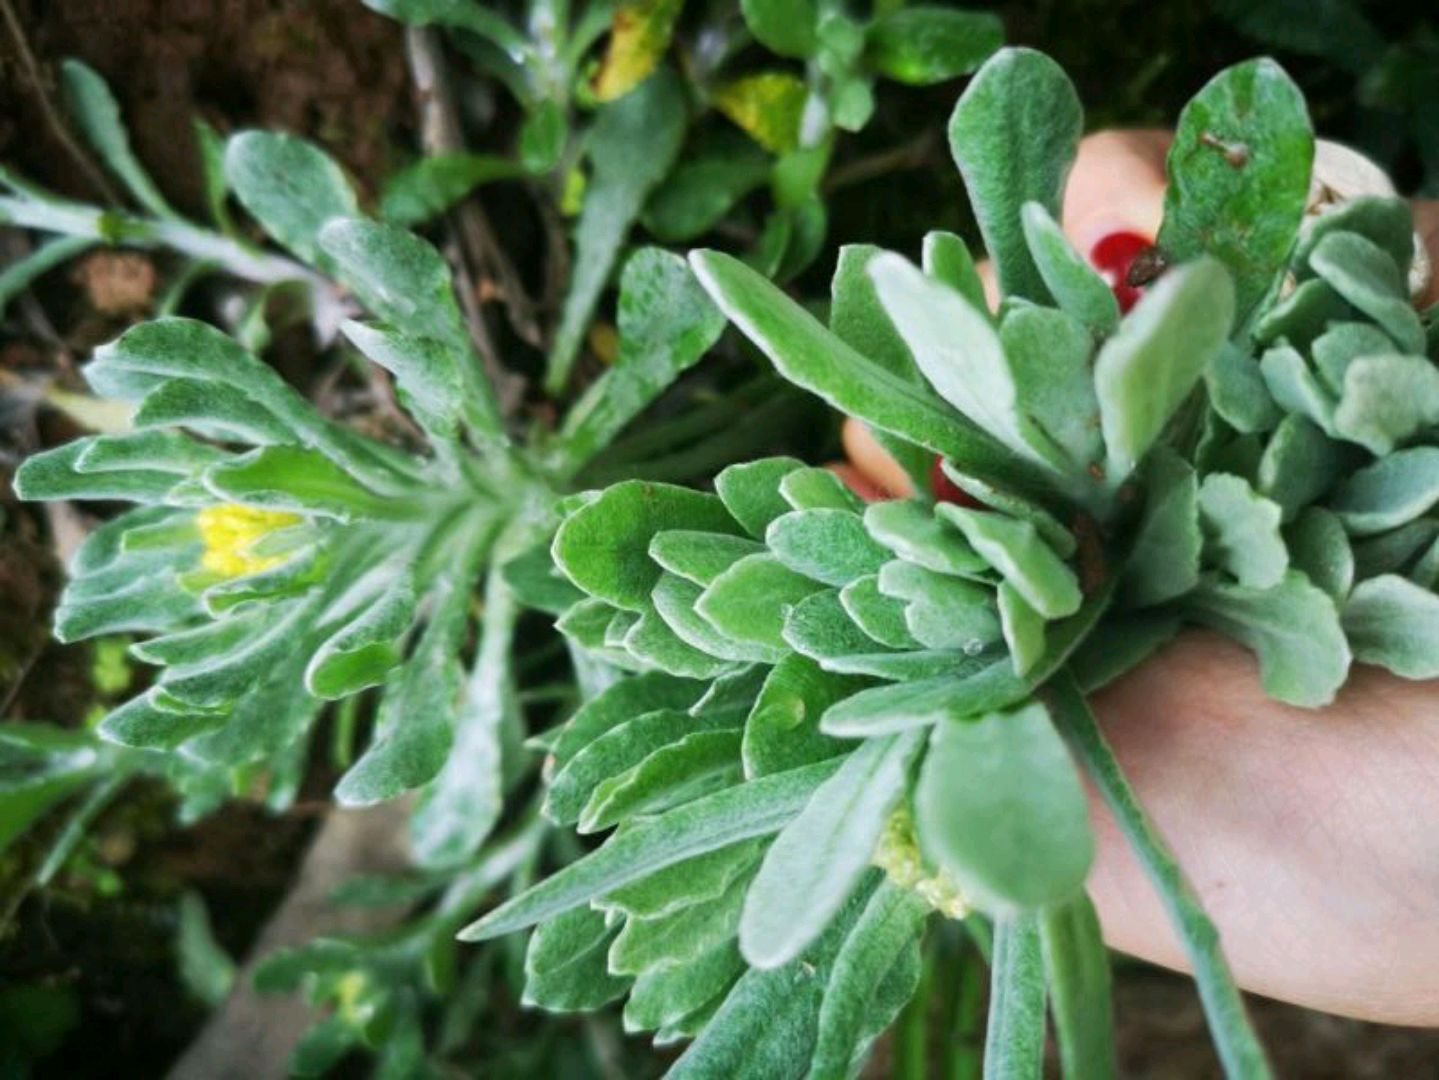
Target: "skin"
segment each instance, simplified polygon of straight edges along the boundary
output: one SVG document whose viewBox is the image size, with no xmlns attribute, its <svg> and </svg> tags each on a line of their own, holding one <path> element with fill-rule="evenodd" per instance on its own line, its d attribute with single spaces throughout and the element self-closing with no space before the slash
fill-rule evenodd
<svg viewBox="0 0 1439 1080">
<path fill-rule="evenodd" d="M 1335 703 L 1319 712 L 1284 706 L 1262 692 L 1254 659 L 1245 649 L 1215 635 L 1194 632 L 1182 637 L 1093 699 L 1100 722 L 1134 788 L 1176 854 L 1220 931 L 1235 977 L 1245 989 L 1324 1011 L 1394 1024 L 1439 1025 L 1439 688 L 1404 680 L 1377 669 L 1357 665 Z M 1162 214 L 1166 131 L 1101 132 L 1084 140 L 1064 201 L 1064 227 L 1083 253 L 1112 230 L 1156 234 Z M 1105 806 L 1090 793 L 1099 849 L 1089 885 L 1108 942 L 1116 948 L 1170 968 L 1186 970 L 1184 954 L 1153 891 Z M 851 474 L 894 496 L 913 494 L 907 478 L 859 423 L 848 421 L 843 436 Z M 1416 228 L 1439 266 L 1439 201 L 1415 203 Z M 1420 305 L 1439 300 L 1438 280 Z"/>
</svg>

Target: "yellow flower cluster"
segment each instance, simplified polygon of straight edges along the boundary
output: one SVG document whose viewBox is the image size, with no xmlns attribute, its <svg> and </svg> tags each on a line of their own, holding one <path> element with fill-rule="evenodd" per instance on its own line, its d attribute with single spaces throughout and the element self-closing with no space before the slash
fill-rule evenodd
<svg viewBox="0 0 1439 1080">
<path fill-rule="evenodd" d="M 883 870 L 895 885 L 915 893 L 937 911 L 949 918 L 962 919 L 969 913 L 970 907 L 957 885 L 944 874 L 930 874 L 919 851 L 911 814 L 907 808 L 901 807 L 890 816 L 872 859 L 873 864 Z"/>
<path fill-rule="evenodd" d="M 302 520 L 298 515 L 281 511 L 269 511 L 231 504 L 202 509 L 197 513 L 195 522 L 205 546 L 201 564 L 204 569 L 225 577 L 237 577 L 257 573 L 285 561 L 283 556 L 252 554 L 252 548 L 262 538 L 276 530 L 297 524 Z"/>
</svg>

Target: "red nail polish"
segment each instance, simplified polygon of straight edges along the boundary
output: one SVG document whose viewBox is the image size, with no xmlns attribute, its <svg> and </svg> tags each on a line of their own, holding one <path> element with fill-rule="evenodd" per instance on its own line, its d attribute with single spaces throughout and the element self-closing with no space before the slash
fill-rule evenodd
<svg viewBox="0 0 1439 1080">
<path fill-rule="evenodd" d="M 1113 291 L 1121 311 L 1127 313 L 1143 294 L 1144 288 L 1129 284 L 1130 270 L 1137 258 L 1153 248 L 1152 241 L 1141 234 L 1127 231 L 1120 231 L 1106 234 L 1091 248 L 1089 260 Z"/>
<path fill-rule="evenodd" d="M 932 497 L 938 502 L 949 502 L 963 507 L 978 508 L 982 505 L 977 500 L 951 481 L 942 469 L 942 458 L 936 455 L 930 468 L 929 481 Z"/>
</svg>

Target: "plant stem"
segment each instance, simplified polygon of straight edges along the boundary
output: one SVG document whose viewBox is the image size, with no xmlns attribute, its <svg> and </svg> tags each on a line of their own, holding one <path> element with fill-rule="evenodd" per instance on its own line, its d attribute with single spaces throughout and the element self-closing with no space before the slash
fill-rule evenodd
<svg viewBox="0 0 1439 1080">
<path fill-rule="evenodd" d="M 1227 1077 L 1247 1080 L 1272 1076 L 1264 1051 L 1249 1021 L 1243 1001 L 1222 952 L 1217 928 L 1206 914 L 1173 854 L 1139 803 L 1072 675 L 1064 671 L 1050 684 L 1055 723 L 1079 757 L 1125 835 L 1164 904 L 1189 957 L 1205 1013 Z"/>
</svg>

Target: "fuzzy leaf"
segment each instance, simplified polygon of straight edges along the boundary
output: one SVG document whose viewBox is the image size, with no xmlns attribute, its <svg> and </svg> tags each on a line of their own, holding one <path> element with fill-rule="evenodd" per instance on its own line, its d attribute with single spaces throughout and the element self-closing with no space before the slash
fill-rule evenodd
<svg viewBox="0 0 1439 1080">
<path fill-rule="evenodd" d="M 878 576 L 878 589 L 883 594 L 906 602 L 905 624 L 910 634 L 924 646 L 933 649 L 959 649 L 972 656 L 1001 638 L 1001 629 L 991 588 L 938 573 L 902 560 L 894 560 L 885 564 Z"/>
<path fill-rule="evenodd" d="M 1029 251 L 1023 232 L 1021 207 L 1035 201 L 1053 218 L 1058 218 L 1065 184 L 1083 127 L 1083 114 L 1075 90 L 1059 66 L 1045 55 L 1026 48 L 1004 48 L 988 60 L 972 80 L 956 106 L 948 127 L 951 151 L 960 170 L 1003 294 L 1044 302 L 1050 295 Z"/>
<path fill-rule="evenodd" d="M 1422 515 L 1439 502 L 1439 448 L 1426 446 L 1400 450 L 1356 472 L 1337 489 L 1329 504 L 1352 534 L 1361 536 L 1390 530 Z"/>
<path fill-rule="evenodd" d="M 857 578 L 876 571 L 888 560 L 889 553 L 871 539 L 859 515 L 844 511 L 825 509 L 788 512 L 771 522 L 765 534 L 765 544 L 781 563 L 798 573 L 829 585 L 842 586 Z"/>
<path fill-rule="evenodd" d="M 1097 337 L 1107 336 L 1118 327 L 1121 313 L 1113 291 L 1107 283 L 1071 245 L 1054 217 L 1040 202 L 1028 202 L 1021 208 L 1021 216 L 1024 235 L 1032 259 L 1038 272 L 1060 309 L 1079 321 Z"/>
<path fill-rule="evenodd" d="M 1006 713 L 990 713 L 969 721 L 944 720 L 934 729 L 914 797 L 917 832 L 922 850 L 938 869 L 951 875 L 962 890 L 992 912 L 1010 914 L 1068 900 L 1082 887 L 1093 857 L 1094 847 L 1085 795 L 1077 770 L 1043 703 L 1031 702 Z"/>
<path fill-rule="evenodd" d="M 1380 665 L 1405 678 L 1430 679 L 1439 676 L 1439 596 L 1402 577 L 1388 573 L 1357 584 L 1342 611 L 1342 622 L 1357 660 Z"/>
<path fill-rule="evenodd" d="M 1124 600 L 1131 606 L 1142 607 L 1157 605 L 1181 595 L 1193 588 L 1199 581 L 1202 535 L 1199 524 L 1198 485 L 1194 469 L 1178 455 L 1166 450 L 1151 457 L 1146 478 L 1147 499 L 1144 513 L 1125 568 L 1121 589 Z"/>
<path fill-rule="evenodd" d="M 607 967 L 606 954 L 616 932 L 599 913 L 586 908 L 578 908 L 562 913 L 536 928 L 529 941 L 525 956 L 525 983 L 523 1004 L 556 1012 L 587 1011 L 596 1009 L 622 996 L 630 986 L 630 980 L 611 974 Z"/>
<path fill-rule="evenodd" d="M 1183 108 L 1167 161 L 1168 185 L 1159 244 L 1173 261 L 1184 262 L 1207 254 L 1227 266 L 1234 283 L 1233 312 L 1242 320 L 1261 299 L 1285 264 L 1307 202 L 1314 142 L 1303 95 L 1278 64 L 1267 58 L 1234 65 L 1217 75 Z"/>
<path fill-rule="evenodd" d="M 766 777 L 724 790 L 640 822 L 610 838 L 602 847 L 568 866 L 460 931 L 461 941 L 487 940 L 520 929 L 600 897 L 658 870 L 744 840 L 774 833 L 800 812 L 815 789 L 837 769 L 838 762 L 826 761 Z"/>
<path fill-rule="evenodd" d="M 800 59 L 810 56 L 817 47 L 818 9 L 815 0 L 741 0 L 741 8 L 746 25 L 757 40 L 772 52 L 782 56 Z"/>
<path fill-rule="evenodd" d="M 1425 357 L 1388 353 L 1356 357 L 1345 369 L 1340 398 L 1333 420 L 1336 434 L 1360 444 L 1380 458 L 1393 451 L 1397 444 L 1426 429 L 1439 425 L 1439 367 Z"/>
<path fill-rule="evenodd" d="M 996 919 L 991 970 L 990 1013 L 984 1050 L 985 1074 L 998 1080 L 1038 1080 L 1043 1074 L 1046 991 L 1037 918 L 1030 914 Z"/>
<path fill-rule="evenodd" d="M 1307 576 L 1311 582 L 1329 594 L 1341 608 L 1355 580 L 1355 559 L 1348 538 L 1338 517 L 1330 511 L 1319 507 L 1308 507 L 1285 532 L 1292 565 Z"/>
<path fill-rule="evenodd" d="M 696 603 L 696 610 L 722 633 L 739 641 L 780 649 L 786 647 L 783 635 L 784 622 L 788 609 L 823 586 L 787 568 L 770 554 L 758 554 L 741 559 L 713 581 Z"/>
<path fill-rule="evenodd" d="M 265 131 L 243 131 L 229 138 L 225 155 L 225 175 L 240 202 L 272 238 L 306 262 L 330 266 L 318 240 L 322 229 L 331 219 L 352 217 L 358 213 L 356 195 L 336 162 L 311 143 L 293 136 Z"/>
<path fill-rule="evenodd" d="M 740 948 L 747 961 L 754 967 L 771 970 L 797 957 L 820 935 L 864 875 L 891 808 L 904 796 L 910 766 L 922 745 L 918 731 L 867 741 L 847 757 L 838 771 L 817 789 L 802 813 L 782 830 L 770 847 L 747 896 L 740 926 Z"/>
<path fill-rule="evenodd" d="M 1211 581 L 1203 582 L 1185 602 L 1193 617 L 1250 647 L 1258 655 L 1262 684 L 1269 695 L 1291 704 L 1312 707 L 1328 704 L 1347 677 L 1351 655 L 1333 599 L 1292 569 L 1275 588 L 1257 589 Z"/>
<path fill-rule="evenodd" d="M 728 466 L 715 477 L 715 489 L 726 508 L 751 536 L 762 540 L 770 523 L 792 508 L 780 493 L 780 483 L 787 474 L 802 467 L 803 462 L 787 457 L 776 457 Z"/>
<path fill-rule="evenodd" d="M 571 513 L 560 525 L 551 550 L 556 563 L 575 584 L 589 594 L 627 610 L 642 611 L 648 606 L 648 596 L 663 570 L 647 553 L 651 539 L 660 532 L 672 529 L 694 529 L 734 535 L 739 529 L 717 497 L 676 486 L 632 480 L 609 487 L 597 498 Z"/>
<path fill-rule="evenodd" d="M 1424 328 L 1410 301 L 1408 287 L 1403 274 L 1392 258 L 1375 243 L 1357 234 L 1339 232 L 1325 236 L 1310 254 L 1310 264 L 1314 271 L 1351 304 L 1374 320 L 1395 340 L 1404 352 L 1423 354 L 1425 346 Z"/>
<path fill-rule="evenodd" d="M 746 778 L 752 779 L 828 758 L 845 750 L 846 744 L 819 732 L 819 721 L 827 708 L 870 684 L 866 679 L 823 671 L 812 659 L 791 652 L 778 662 L 769 672 L 746 720 L 742 746 L 742 753 Z"/>
<path fill-rule="evenodd" d="M 1173 270 L 1152 285 L 1101 350 L 1095 363 L 1095 385 L 1109 461 L 1107 480 L 1116 486 L 1134 469 L 1226 341 L 1234 314 L 1234 291 L 1222 266 L 1211 258 L 1202 257 L 1196 262 Z"/>
<path fill-rule="evenodd" d="M 117 102 L 108 86 L 99 74 L 78 59 L 67 59 L 60 65 L 60 80 L 66 108 L 85 140 L 143 207 L 157 217 L 173 219 L 178 217 L 134 154 Z"/>
<path fill-rule="evenodd" d="M 1265 589 L 1278 585 L 1288 568 L 1288 553 L 1280 532 L 1281 509 L 1278 505 L 1259 495 L 1240 477 L 1217 473 L 1206 476 L 1199 489 L 1199 517 L 1205 536 L 1207 557 L 1233 575 L 1240 584 L 1257 589 Z"/>
<path fill-rule="evenodd" d="M 701 587 L 707 586 L 717 577 L 741 558 L 765 552 L 765 545 L 741 537 L 694 530 L 671 530 L 655 534 L 650 544 L 649 555 L 664 569 Z"/>
<path fill-rule="evenodd" d="M 934 5 L 918 5 L 891 11 L 872 23 L 866 38 L 866 60 L 882 75 L 905 84 L 922 86 L 944 81 L 972 72 L 1002 45 L 1004 40 L 1003 26 L 998 17 L 988 12 L 961 11 Z"/>
<path fill-rule="evenodd" d="M 1050 619 L 1063 618 L 1079 610 L 1083 600 L 1076 574 L 1040 536 L 1033 524 L 997 513 L 965 509 L 952 504 L 940 504 L 936 512 L 960 528 L 974 549 L 994 567 L 1037 612 Z"/>
</svg>

